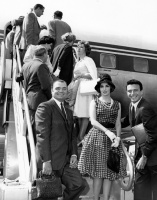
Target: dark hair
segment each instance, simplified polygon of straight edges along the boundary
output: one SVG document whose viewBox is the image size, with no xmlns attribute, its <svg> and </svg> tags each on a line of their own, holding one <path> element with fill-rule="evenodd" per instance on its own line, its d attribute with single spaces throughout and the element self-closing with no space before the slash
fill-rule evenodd
<svg viewBox="0 0 157 200">
<path fill-rule="evenodd" d="M 107 83 L 110 87 L 110 92 L 113 92 L 115 88 L 115 85 L 113 83 L 111 78 L 109 74 L 104 74 L 101 78 L 99 82 L 98 80 L 96 87 L 95 85 L 95 89 L 99 94 L 100 92 L 100 87 L 102 83 Z"/>
<path fill-rule="evenodd" d="M 46 8 L 41 4 L 36 4 L 33 9 L 35 10 L 39 8 L 42 9 Z"/>
<path fill-rule="evenodd" d="M 126 89 L 128 85 L 132 85 L 135 84 L 139 85 L 141 91 L 142 89 L 143 91 L 143 86 L 141 82 L 135 79 L 132 79 L 128 81 L 127 84 Z"/>
<path fill-rule="evenodd" d="M 90 54 L 91 50 L 91 49 L 90 45 L 88 41 L 86 41 L 82 40 L 78 42 L 78 45 L 83 44 L 85 47 L 86 56 L 88 56 Z"/>
<path fill-rule="evenodd" d="M 62 19 L 63 13 L 60 11 L 55 11 L 54 14 L 55 16 Z"/>
<path fill-rule="evenodd" d="M 56 82 L 66 83 L 67 86 L 67 84 L 64 80 L 60 79 L 56 79 L 56 80 L 52 82 L 51 87 L 52 89 L 53 87 Z"/>
<path fill-rule="evenodd" d="M 38 40 L 38 45 L 45 44 L 54 44 L 55 41 L 52 37 L 48 36 L 44 36 Z"/>
</svg>

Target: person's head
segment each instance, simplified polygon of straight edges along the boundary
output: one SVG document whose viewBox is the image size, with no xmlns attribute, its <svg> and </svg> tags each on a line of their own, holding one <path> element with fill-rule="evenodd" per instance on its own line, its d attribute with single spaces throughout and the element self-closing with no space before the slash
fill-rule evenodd
<svg viewBox="0 0 157 200">
<path fill-rule="evenodd" d="M 72 45 L 73 45 L 74 41 L 75 43 L 76 37 L 73 33 L 68 32 L 68 33 L 63 34 L 61 37 L 61 39 L 62 39 L 64 43 L 68 43 Z"/>
<path fill-rule="evenodd" d="M 35 13 L 37 16 L 38 17 L 40 17 L 42 14 L 43 16 L 44 10 L 45 9 L 43 5 L 39 4 L 36 4 L 33 9 Z"/>
<path fill-rule="evenodd" d="M 51 87 L 52 96 L 59 101 L 62 102 L 67 98 L 68 89 L 67 84 L 64 80 L 59 79 L 55 81 L 54 81 L 52 86 Z"/>
<path fill-rule="evenodd" d="M 91 50 L 91 49 L 90 45 L 88 41 L 80 40 L 82 41 L 79 41 L 77 45 L 77 49 L 78 55 L 83 55 L 88 56 L 90 54 Z"/>
<path fill-rule="evenodd" d="M 104 95 L 108 95 L 112 92 L 114 91 L 115 87 L 115 85 L 113 83 L 111 78 L 109 74 L 104 74 L 97 83 L 95 87 L 95 89 L 99 94 Z"/>
<path fill-rule="evenodd" d="M 135 103 L 139 101 L 143 95 L 143 86 L 141 82 L 135 79 L 132 79 L 128 81 L 127 84 L 126 88 L 128 97 L 130 98 L 131 102 Z"/>
<path fill-rule="evenodd" d="M 34 55 L 36 58 L 40 58 L 43 62 L 44 64 L 47 60 L 47 54 L 48 56 L 46 48 L 41 45 L 40 45 L 38 46 L 37 46 L 34 52 Z"/>
<path fill-rule="evenodd" d="M 54 14 L 54 19 L 60 19 L 61 20 L 63 16 L 63 13 L 60 11 L 55 11 Z"/>
<path fill-rule="evenodd" d="M 43 36 L 43 37 L 39 39 L 38 44 L 39 45 L 41 45 L 45 47 L 47 51 L 50 50 L 52 45 L 54 45 L 54 41 L 55 42 L 53 38 L 49 36 Z"/>
</svg>

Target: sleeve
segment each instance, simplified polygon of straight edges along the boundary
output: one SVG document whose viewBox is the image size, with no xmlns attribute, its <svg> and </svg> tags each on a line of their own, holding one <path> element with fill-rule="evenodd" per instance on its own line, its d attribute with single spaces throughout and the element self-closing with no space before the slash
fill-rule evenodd
<svg viewBox="0 0 157 200">
<path fill-rule="evenodd" d="M 61 55 L 58 60 L 58 63 L 59 69 L 63 68 L 64 66 L 65 61 L 68 56 L 70 59 L 70 55 L 74 56 L 73 55 L 72 52 L 72 48 L 70 47 L 66 47 L 68 48 L 64 48 L 64 50 L 63 50 Z"/>
<path fill-rule="evenodd" d="M 48 55 L 46 63 L 44 63 L 48 66 L 50 73 L 53 73 L 53 68 L 51 63 L 50 60 L 49 56 Z"/>
<path fill-rule="evenodd" d="M 85 63 L 90 74 L 92 78 L 93 79 L 97 79 L 97 69 L 95 63 L 92 58 L 88 57 L 86 57 L 85 62 Z"/>
<path fill-rule="evenodd" d="M 32 60 L 34 56 L 34 50 L 36 49 L 33 49 L 33 45 L 30 45 L 27 50 L 24 57 L 23 61 L 24 63 L 28 62 Z"/>
<path fill-rule="evenodd" d="M 35 116 L 35 122 L 36 132 L 37 144 L 39 151 L 39 153 L 43 162 L 47 162 L 47 161 L 51 160 L 51 148 L 50 144 L 51 130 L 51 118 L 52 120 L 51 110 L 47 104 L 43 103 L 41 103 L 38 107 Z"/>
<path fill-rule="evenodd" d="M 55 21 L 51 21 L 49 22 L 48 23 L 48 27 L 49 35 L 55 40 L 56 40 L 56 36 L 55 25 Z"/>
<path fill-rule="evenodd" d="M 29 13 L 27 17 L 26 28 L 26 44 L 27 46 L 31 44 L 33 44 L 33 40 L 34 28 L 34 23 L 36 19 L 35 18 L 34 14 L 33 13 Z"/>
<path fill-rule="evenodd" d="M 48 100 L 51 99 L 52 95 L 51 94 L 51 83 L 49 70 L 47 66 L 45 64 L 41 64 L 37 73 L 39 81 L 41 85 L 41 88 L 47 97 Z"/>
<path fill-rule="evenodd" d="M 77 155 L 78 158 L 77 144 L 77 133 L 76 128 L 74 124 L 73 115 L 71 111 L 70 110 L 71 117 L 72 131 L 72 138 L 71 136 L 72 148 L 71 155 Z"/>
<path fill-rule="evenodd" d="M 127 115 L 127 116 L 121 119 L 121 127 L 124 128 L 129 126 L 130 124 L 129 119 L 129 115 Z"/>
<path fill-rule="evenodd" d="M 143 150 L 144 155 L 148 157 L 149 157 L 153 150 L 156 148 L 157 144 L 157 117 L 155 113 L 152 109 L 151 107 L 146 107 L 142 109 L 142 120 L 145 130 L 147 134 L 147 139 L 145 145 L 142 150 Z"/>
</svg>

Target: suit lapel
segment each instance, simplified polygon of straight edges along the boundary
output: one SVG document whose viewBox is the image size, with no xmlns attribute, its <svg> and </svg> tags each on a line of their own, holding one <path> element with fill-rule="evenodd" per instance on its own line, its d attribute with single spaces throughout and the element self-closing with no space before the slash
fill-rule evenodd
<svg viewBox="0 0 157 200">
<path fill-rule="evenodd" d="M 131 104 L 130 102 L 129 109 L 129 119 L 130 125 L 132 123 L 131 120 Z"/>
<path fill-rule="evenodd" d="M 140 114 L 139 113 L 140 108 L 145 100 L 142 98 L 138 104 L 136 109 L 135 116 L 136 120 L 138 118 L 136 117 Z"/>
<path fill-rule="evenodd" d="M 53 99 L 53 104 L 61 115 L 61 116 L 65 119 L 63 114 L 61 110 L 55 101 Z"/>
<path fill-rule="evenodd" d="M 62 116 L 64 121 L 65 121 L 66 127 L 68 130 L 69 133 L 69 127 L 70 129 L 69 125 L 69 121 L 70 119 L 68 113 L 68 109 L 67 111 L 66 107 L 64 107 L 66 112 L 67 119 L 65 118 L 61 110 L 55 101 L 53 100 L 52 102 L 55 107 L 61 115 Z"/>
</svg>

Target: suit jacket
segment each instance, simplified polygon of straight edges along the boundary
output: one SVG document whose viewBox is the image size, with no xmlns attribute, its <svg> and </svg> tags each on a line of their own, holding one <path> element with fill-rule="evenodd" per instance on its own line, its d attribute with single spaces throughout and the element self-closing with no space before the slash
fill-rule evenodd
<svg viewBox="0 0 157 200">
<path fill-rule="evenodd" d="M 49 34 L 55 41 L 54 47 L 58 46 L 58 45 L 63 43 L 63 40 L 61 38 L 62 35 L 68 32 L 72 32 L 71 29 L 71 28 L 67 23 L 63 21 L 58 19 L 54 19 L 54 20 L 48 22 L 48 26 Z"/>
<path fill-rule="evenodd" d="M 60 45 L 59 45 L 54 49 L 51 57 L 51 61 L 53 69 L 53 72 L 55 72 L 58 66 L 58 68 L 62 71 L 60 71 L 59 78 L 63 80 L 68 84 L 71 82 L 73 74 L 73 62 L 74 64 L 73 51 L 72 46 L 70 46 L 67 44 L 62 44 Z"/>
<path fill-rule="evenodd" d="M 19 45 L 21 39 L 22 31 L 23 18 L 18 18 L 20 19 L 14 20 L 12 21 L 12 25 L 15 26 L 16 26 L 15 34 L 14 39 L 13 45 L 14 44 L 15 45 Z"/>
<path fill-rule="evenodd" d="M 19 49 L 23 49 L 26 50 L 28 45 L 33 44 L 33 45 L 37 45 L 39 38 L 40 30 L 40 26 L 38 22 L 37 18 L 33 12 L 30 12 L 24 19 L 22 29 L 22 33 L 20 42 L 19 47 Z"/>
<path fill-rule="evenodd" d="M 67 117 L 67 121 L 65 118 L 61 110 L 53 99 L 52 99 L 48 101 L 40 104 L 36 112 L 35 118 L 36 130 L 37 143 L 36 145 L 38 169 L 42 169 L 42 163 L 51 160 L 53 170 L 59 170 L 64 166 L 67 155 L 72 156 L 70 155 L 76 154 L 77 156 L 77 148 L 76 133 L 74 127 L 73 116 L 72 111 L 65 107 Z"/>
<path fill-rule="evenodd" d="M 24 87 L 26 91 L 27 98 L 28 104 L 30 109 L 35 110 L 37 109 L 37 107 L 40 103 L 48 100 L 51 99 L 52 95 L 51 94 L 51 79 L 50 75 L 49 70 L 46 64 L 42 63 L 41 61 L 37 59 L 33 59 L 33 60 L 25 64 L 24 65 L 22 69 L 22 75 L 24 79 Z"/>
<path fill-rule="evenodd" d="M 156 159 L 157 153 L 157 116 L 155 112 L 149 103 L 143 98 L 142 98 L 138 104 L 137 107 L 135 115 L 135 125 L 137 125 L 141 123 L 143 123 L 145 130 L 145 131 L 147 135 L 147 139 L 145 145 L 142 149 L 138 146 L 136 150 L 137 154 L 135 159 L 138 160 L 141 156 L 143 150 L 143 154 L 147 156 L 148 159 L 146 164 L 150 166 L 157 165 L 157 157 Z M 126 127 L 130 125 L 131 123 L 131 110 L 129 107 L 129 115 L 122 119 L 122 127 Z"/>
</svg>

